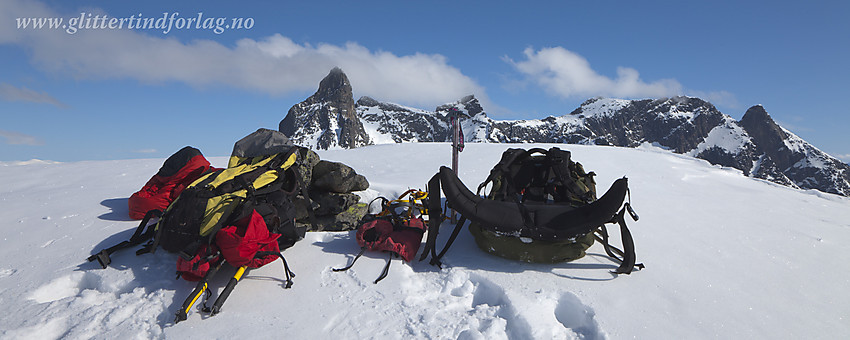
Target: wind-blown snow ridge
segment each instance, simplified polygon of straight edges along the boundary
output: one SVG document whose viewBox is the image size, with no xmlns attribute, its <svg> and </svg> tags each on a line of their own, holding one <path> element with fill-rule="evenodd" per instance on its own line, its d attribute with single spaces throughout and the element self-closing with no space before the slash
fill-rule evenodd
<svg viewBox="0 0 850 340">
<path fill-rule="evenodd" d="M 209 319 L 193 309 L 187 321 L 172 325 L 173 314 L 195 285 L 174 278 L 176 256 L 165 252 L 136 256 L 131 250 L 115 255 L 109 270 L 84 261 L 92 252 L 129 238 L 137 223 L 127 220 L 126 198 L 155 173 L 164 160 L 97 161 L 0 167 L 0 303 L 0 339 L 44 339 L 59 338 L 130 339 L 241 338 L 356 339 L 441 338 L 486 339 L 722 338 L 845 338 L 850 336 L 850 297 L 845 293 L 850 277 L 844 269 L 850 258 L 844 243 L 850 236 L 850 199 L 813 190 L 801 191 L 744 177 L 740 171 L 644 145 L 637 149 L 557 144 L 475 144 L 468 144 L 460 159 L 460 178 L 472 188 L 484 179 L 507 147 L 559 147 L 570 150 L 574 158 L 596 173 L 600 191 L 625 174 L 630 179 L 631 201 L 642 220 L 628 224 L 635 239 L 638 260 L 648 267 L 629 276 L 609 273 L 618 265 L 606 258 L 600 245 L 591 246 L 588 256 L 576 262 L 551 265 L 525 264 L 494 257 L 478 249 L 468 231 L 463 231 L 445 257 L 443 270 L 419 261 L 407 264 L 394 260 L 387 278 L 376 285 L 372 283 L 386 263 L 386 254 L 366 253 L 349 272 L 332 272 L 330 268 L 347 264 L 359 250 L 353 232 L 313 233 L 283 253 L 296 275 L 292 289 L 282 289 L 283 270 L 278 263 L 248 272 L 222 309 L 222 313 Z M 373 184 L 364 199 L 377 195 L 395 196 L 409 188 L 422 188 L 438 167 L 451 161 L 450 145 L 443 143 L 373 145 L 349 150 L 320 151 L 321 158 L 348 163 Z M 226 284 L 232 269 L 211 282 L 215 294 Z M 439 237 L 443 245 L 451 227 L 446 222 Z M 227 158 L 211 158 L 214 166 L 225 166 Z"/>
<path fill-rule="evenodd" d="M 60 164 L 61 162 L 52 161 L 48 160 L 33 159 L 26 161 L 12 161 L 0 162 L 0 166 L 18 166 L 22 165 L 41 164 Z"/>
</svg>

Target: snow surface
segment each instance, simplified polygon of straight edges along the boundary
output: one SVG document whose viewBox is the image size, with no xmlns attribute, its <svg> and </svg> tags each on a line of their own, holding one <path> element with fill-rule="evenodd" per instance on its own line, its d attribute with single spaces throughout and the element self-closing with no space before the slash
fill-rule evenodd
<svg viewBox="0 0 850 340">
<path fill-rule="evenodd" d="M 741 126 L 736 123 L 734 119 L 728 116 L 724 116 L 725 122 L 717 126 L 711 130 L 703 141 L 687 154 L 694 157 L 706 150 L 715 147 L 720 148 L 730 154 L 737 154 L 749 143 L 751 143 L 751 139 Z"/>
<path fill-rule="evenodd" d="M 334 273 L 329 268 L 345 265 L 359 251 L 352 232 L 312 233 L 284 253 L 296 275 L 292 289 L 282 289 L 283 270 L 278 262 L 249 272 L 225 304 L 220 315 L 210 318 L 194 309 L 186 322 L 172 324 L 174 314 L 195 284 L 174 279 L 176 255 L 161 252 L 136 257 L 131 250 L 114 255 L 112 267 L 104 270 L 84 259 L 94 252 L 129 238 L 138 223 L 127 219 L 127 198 L 155 173 L 164 159 L 31 164 L 0 167 L 0 339 L 112 339 L 185 338 L 228 339 L 244 337 L 276 339 L 449 338 L 472 339 L 703 339 L 837 339 L 850 337 L 850 277 L 847 244 L 850 239 L 850 199 L 812 190 L 802 191 L 744 177 L 738 170 L 713 166 L 704 161 L 648 147 L 635 149 L 595 146 L 559 145 L 596 174 L 601 191 L 624 174 L 630 178 L 631 200 L 642 220 L 630 223 L 638 258 L 647 269 L 620 276 L 609 273 L 617 267 L 596 244 L 585 258 L 575 262 L 550 265 L 518 263 L 489 255 L 477 248 L 468 232 L 463 231 L 445 258 L 443 270 L 418 261 L 407 265 L 395 259 L 387 279 L 373 285 L 386 260 L 386 254 L 366 253 L 349 272 Z M 422 188 L 441 164 L 449 164 L 451 146 L 443 142 L 382 145 L 320 152 L 322 158 L 345 162 L 367 177 L 372 185 L 368 195 L 396 196 L 408 188 Z M 460 178 L 470 187 L 478 186 L 507 147 L 551 147 L 547 145 L 468 144 L 460 158 Z M 229 270 L 211 282 L 215 294 L 227 283 Z M 444 223 L 440 239 L 444 242 L 451 228 Z M 212 158 L 213 165 L 225 166 L 226 158 Z"/>
<path fill-rule="evenodd" d="M 631 104 L 631 100 L 618 99 L 614 98 L 603 98 L 595 98 L 591 101 L 586 102 L 581 106 L 582 110 L 582 115 L 589 117 L 594 116 L 605 116 L 609 117 L 612 116 L 618 112 L 623 108 Z"/>
<path fill-rule="evenodd" d="M 42 164 L 58 164 L 61 162 L 49 161 L 51 160 L 30 159 L 32 160 L 24 161 L 12 161 L 0 162 L 0 166 L 16 166 L 21 165 Z"/>
<path fill-rule="evenodd" d="M 789 130 L 782 128 L 782 130 L 789 136 L 782 141 L 788 149 L 796 152 L 805 154 L 805 157 L 797 163 L 792 167 L 801 168 L 809 167 L 827 170 L 830 168 L 830 163 L 841 163 L 841 161 L 820 150 L 813 145 L 807 142 Z"/>
</svg>

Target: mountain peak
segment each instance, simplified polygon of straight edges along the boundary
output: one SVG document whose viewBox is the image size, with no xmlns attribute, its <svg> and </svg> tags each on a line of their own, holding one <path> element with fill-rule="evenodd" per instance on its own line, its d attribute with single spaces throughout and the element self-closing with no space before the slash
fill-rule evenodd
<svg viewBox="0 0 850 340">
<path fill-rule="evenodd" d="M 364 129 L 361 121 L 357 116 L 350 83 L 344 72 L 339 67 L 334 67 L 325 78 L 321 80 L 317 92 L 304 101 L 293 106 L 279 125 L 279 130 L 289 137 L 297 144 L 316 149 L 326 149 L 339 147 L 346 148 L 352 148 L 369 144 L 368 136 Z"/>
<path fill-rule="evenodd" d="M 770 147 L 780 147 L 783 140 L 785 140 L 788 136 L 785 132 L 771 117 L 767 112 L 762 105 L 755 105 L 748 109 L 740 121 L 740 125 L 745 129 L 748 134 L 758 140 L 763 141 L 768 143 Z"/>
<path fill-rule="evenodd" d="M 471 94 L 461 98 L 456 102 L 444 104 L 439 106 L 435 109 L 437 113 L 447 111 L 453 107 L 458 109 L 471 117 L 480 114 L 484 112 L 484 110 L 477 99 Z"/>
<path fill-rule="evenodd" d="M 334 67 L 325 78 L 321 79 L 317 92 L 313 95 L 318 99 L 322 99 L 316 101 L 345 101 L 347 100 L 353 102 L 352 88 L 346 75 L 339 67 Z"/>
<path fill-rule="evenodd" d="M 751 121 L 774 122 L 770 116 L 767 112 L 762 105 L 756 105 L 749 108 L 745 113 L 741 120 L 742 122 L 747 120 Z"/>
</svg>

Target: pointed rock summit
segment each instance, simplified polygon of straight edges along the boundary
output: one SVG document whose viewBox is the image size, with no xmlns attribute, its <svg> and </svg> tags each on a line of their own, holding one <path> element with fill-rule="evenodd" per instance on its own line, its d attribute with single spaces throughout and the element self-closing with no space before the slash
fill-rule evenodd
<svg viewBox="0 0 850 340">
<path fill-rule="evenodd" d="M 354 104 L 353 100 L 352 89 L 349 80 L 343 71 L 339 67 L 334 67 L 325 78 L 321 80 L 317 91 L 313 96 L 327 100 L 347 104 Z"/>
<path fill-rule="evenodd" d="M 335 148 L 353 148 L 370 144 L 369 138 L 356 114 L 351 85 L 347 77 L 340 68 L 335 67 L 330 72 L 320 83 L 317 91 L 304 101 L 293 106 L 279 125 L 279 130 L 291 138 L 295 144 L 310 148 L 323 150 Z"/>
<path fill-rule="evenodd" d="M 740 125 L 744 128 L 749 135 L 760 142 L 765 149 L 779 149 L 783 143 L 782 141 L 788 138 L 788 134 L 784 132 L 782 128 L 775 122 L 761 105 L 757 105 L 748 109 L 740 121 Z"/>
</svg>

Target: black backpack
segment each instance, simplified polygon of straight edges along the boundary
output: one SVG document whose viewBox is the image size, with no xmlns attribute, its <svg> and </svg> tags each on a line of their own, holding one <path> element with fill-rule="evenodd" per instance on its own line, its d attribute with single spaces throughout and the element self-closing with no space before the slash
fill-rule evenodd
<svg viewBox="0 0 850 340">
<path fill-rule="evenodd" d="M 618 179 L 604 195 L 597 200 L 595 173 L 586 171 L 581 164 L 572 161 L 570 152 L 554 147 L 548 150 L 537 148 L 528 150 L 512 148 L 505 151 L 486 179 L 479 185 L 477 194 L 472 193 L 450 168 L 444 167 L 429 181 L 430 212 L 440 212 L 441 187 L 446 197 L 446 205 L 461 214 L 447 245 L 438 255 L 435 246 L 438 229 L 443 217 L 431 216 L 426 249 L 421 258 L 426 259 L 430 252 L 432 264 L 439 265 L 441 259 L 466 221 L 470 221 L 469 229 L 480 249 L 498 256 L 526 262 L 551 263 L 570 261 L 583 257 L 587 249 L 596 241 L 601 241 L 607 254 L 622 264 L 615 272 L 629 274 L 635 267 L 643 269 L 643 264 L 635 264 L 633 237 L 625 224 L 626 212 L 635 220 L 639 219 L 629 202 L 624 202 L 629 193 L 627 178 Z M 608 243 L 607 223 L 619 224 L 624 247 L 622 251 Z M 493 188 L 484 197 L 479 196 L 490 182 Z"/>
</svg>

